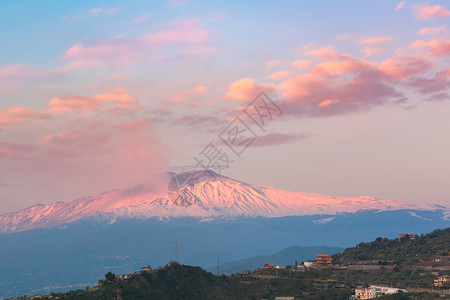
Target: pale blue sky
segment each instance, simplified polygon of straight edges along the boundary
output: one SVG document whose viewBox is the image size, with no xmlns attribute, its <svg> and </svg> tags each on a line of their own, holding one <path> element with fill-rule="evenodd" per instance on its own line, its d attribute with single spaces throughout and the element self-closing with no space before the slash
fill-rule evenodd
<svg viewBox="0 0 450 300">
<path fill-rule="evenodd" d="M 0 3 L 0 149 L 0 213 L 16 210 L 38 202 L 49 203 L 98 193 L 155 179 L 161 170 L 194 163 L 193 158 L 211 141 L 215 141 L 227 123 L 261 91 L 266 91 L 285 111 L 283 117 L 270 123 L 266 132 L 257 132 L 265 146 L 248 148 L 223 174 L 251 183 L 273 186 L 289 190 L 344 196 L 367 195 L 410 202 L 428 202 L 449 205 L 447 181 L 450 168 L 449 115 L 449 36 L 450 6 L 444 1 L 324 1 L 178 1 L 9 1 Z"/>
</svg>

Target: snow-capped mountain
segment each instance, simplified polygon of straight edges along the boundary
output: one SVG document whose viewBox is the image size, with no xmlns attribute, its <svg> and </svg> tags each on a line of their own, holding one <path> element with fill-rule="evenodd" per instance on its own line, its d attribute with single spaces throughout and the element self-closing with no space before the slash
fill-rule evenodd
<svg viewBox="0 0 450 300">
<path fill-rule="evenodd" d="M 209 170 L 182 173 L 177 175 L 172 173 L 167 192 L 156 192 L 150 184 L 142 184 L 128 189 L 116 190 L 95 196 L 81 198 L 69 201 L 46 205 L 39 204 L 16 212 L 0 215 L 0 232 L 22 231 L 37 228 L 52 227 L 89 217 L 126 218 L 149 218 L 154 217 L 162 219 L 182 217 L 213 218 L 253 217 L 261 216 L 266 217 L 301 216 L 307 215 L 349 213 L 367 210 L 378 210 L 382 211 L 406 209 L 417 210 L 429 210 L 444 209 L 440 206 L 427 204 L 416 205 L 395 201 L 378 199 L 366 196 L 362 196 L 351 198 L 329 196 L 311 193 L 292 192 L 270 187 L 251 185 L 219 175 Z"/>
</svg>

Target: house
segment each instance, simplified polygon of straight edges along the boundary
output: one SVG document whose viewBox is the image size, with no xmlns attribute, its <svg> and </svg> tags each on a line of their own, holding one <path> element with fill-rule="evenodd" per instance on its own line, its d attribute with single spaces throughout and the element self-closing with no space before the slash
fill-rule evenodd
<svg viewBox="0 0 450 300">
<path fill-rule="evenodd" d="M 129 274 L 123 275 L 116 274 L 115 277 L 115 281 L 124 281 L 130 278 L 131 276 Z"/>
<path fill-rule="evenodd" d="M 304 262 L 304 266 L 308 268 L 311 267 L 315 266 L 316 263 L 315 262 L 311 262 L 307 261 L 308 262 Z"/>
<path fill-rule="evenodd" d="M 371 299 L 376 298 L 376 296 L 375 291 L 371 288 L 356 288 L 355 291 L 355 295 L 352 295 L 351 299 Z"/>
<path fill-rule="evenodd" d="M 370 285 L 370 288 L 374 291 L 376 295 L 391 294 L 396 294 L 400 292 L 407 292 L 406 290 L 397 288 L 391 287 L 380 286 Z"/>
<path fill-rule="evenodd" d="M 328 266 L 332 265 L 332 259 L 330 255 L 324 254 L 317 254 L 316 259 L 316 264 L 320 266 Z"/>
<path fill-rule="evenodd" d="M 275 266 L 273 264 L 267 263 L 265 265 L 264 263 L 264 268 L 275 268 Z"/>
<path fill-rule="evenodd" d="M 439 276 L 438 278 L 434 280 L 434 286 L 439 287 L 441 287 L 449 283 L 450 281 L 450 276 L 446 275 L 442 275 L 444 276 Z"/>
<path fill-rule="evenodd" d="M 149 272 L 153 270 L 151 266 L 149 265 L 145 267 L 143 267 L 141 268 L 141 272 Z"/>
<path fill-rule="evenodd" d="M 414 238 L 415 240 L 415 235 L 413 234 L 399 234 L 398 236 L 398 240 L 399 240 L 404 237 L 408 237 L 408 238 L 413 240 Z"/>
</svg>

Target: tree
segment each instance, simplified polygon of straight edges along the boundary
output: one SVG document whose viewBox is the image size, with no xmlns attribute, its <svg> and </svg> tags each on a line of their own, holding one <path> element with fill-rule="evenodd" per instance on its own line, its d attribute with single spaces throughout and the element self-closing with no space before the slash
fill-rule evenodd
<svg viewBox="0 0 450 300">
<path fill-rule="evenodd" d="M 111 282 L 115 281 L 115 274 L 111 273 L 113 272 L 107 272 L 109 273 L 105 274 L 105 278 L 107 282 Z"/>
</svg>

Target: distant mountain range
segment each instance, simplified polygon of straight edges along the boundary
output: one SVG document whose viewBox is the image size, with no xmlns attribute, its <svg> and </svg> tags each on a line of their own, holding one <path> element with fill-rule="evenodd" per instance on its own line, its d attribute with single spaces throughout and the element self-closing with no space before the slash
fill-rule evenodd
<svg viewBox="0 0 450 300">
<path fill-rule="evenodd" d="M 448 209 L 442 206 L 427 204 L 411 204 L 395 201 L 378 199 L 366 196 L 362 196 L 351 198 L 329 196 L 311 193 L 292 192 L 270 187 L 252 185 L 219 175 L 211 170 L 190 172 L 179 174 L 171 174 L 167 192 L 156 192 L 150 183 L 142 184 L 126 189 L 113 191 L 94 196 L 46 205 L 40 204 L 15 212 L 5 214 L 0 216 L 0 232 L 6 233 L 41 228 L 50 228 L 82 219 L 95 217 L 112 221 L 119 219 L 140 219 L 151 218 L 166 219 L 184 217 L 193 217 L 202 219 L 217 218 L 256 217 L 278 217 L 323 214 L 335 215 L 341 213 L 351 213 L 370 210 L 384 211 L 405 209 L 429 211 Z"/>
</svg>

